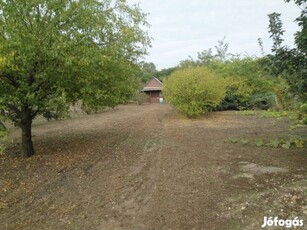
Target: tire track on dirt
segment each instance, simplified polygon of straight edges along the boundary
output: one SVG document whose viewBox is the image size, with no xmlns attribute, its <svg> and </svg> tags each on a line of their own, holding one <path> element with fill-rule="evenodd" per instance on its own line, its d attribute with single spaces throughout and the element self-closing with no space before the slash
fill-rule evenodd
<svg viewBox="0 0 307 230">
<path fill-rule="evenodd" d="M 144 221 L 150 212 L 149 207 L 152 201 L 152 198 L 156 191 L 156 183 L 161 177 L 158 166 L 160 163 L 161 153 L 164 146 L 162 121 L 165 111 L 157 118 L 153 119 L 149 119 L 150 125 L 143 123 L 143 125 L 138 131 L 138 135 L 131 135 L 126 141 L 122 143 L 122 147 L 127 146 L 127 143 L 136 140 L 141 141 L 138 150 L 139 151 L 138 156 L 128 167 L 121 172 L 121 182 L 124 186 L 120 190 L 118 195 L 122 200 L 118 199 L 113 208 L 116 210 L 117 214 L 116 218 L 110 218 L 107 220 L 102 222 L 98 229 L 104 230 L 113 229 L 151 229 Z"/>
<path fill-rule="evenodd" d="M 206 150 L 206 154 L 202 153 L 207 149 L 213 149 L 212 143 L 199 140 L 194 131 L 195 127 L 190 128 L 177 122 L 173 122 L 171 117 L 164 121 L 164 138 L 166 143 L 161 154 L 159 170 L 163 173 L 156 185 L 156 191 L 153 197 L 150 209 L 150 215 L 147 216 L 146 222 L 149 229 L 211 229 L 211 220 L 217 217 L 216 201 L 219 197 L 223 189 L 223 185 L 211 179 L 213 173 L 213 162 L 205 160 L 210 158 L 210 151 Z"/>
</svg>

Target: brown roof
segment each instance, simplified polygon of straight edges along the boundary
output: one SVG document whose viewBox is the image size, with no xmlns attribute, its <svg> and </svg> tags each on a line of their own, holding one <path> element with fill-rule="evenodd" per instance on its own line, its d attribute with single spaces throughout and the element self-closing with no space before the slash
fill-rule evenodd
<svg viewBox="0 0 307 230">
<path fill-rule="evenodd" d="M 154 77 L 146 83 L 142 91 L 152 91 L 159 90 L 159 91 L 163 89 L 163 85 L 161 81 L 158 79 Z"/>
</svg>

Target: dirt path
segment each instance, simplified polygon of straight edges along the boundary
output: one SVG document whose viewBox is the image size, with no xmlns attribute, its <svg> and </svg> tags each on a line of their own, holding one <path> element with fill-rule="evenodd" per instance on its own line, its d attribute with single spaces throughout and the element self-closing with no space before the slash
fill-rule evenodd
<svg viewBox="0 0 307 230">
<path fill-rule="evenodd" d="M 265 216 L 278 216 L 283 219 L 298 217 L 305 220 L 307 230 L 307 164 L 306 149 L 273 149 L 265 147 L 257 148 L 251 145 L 234 144 L 224 143 L 224 138 L 238 136 L 251 138 L 260 137 L 267 138 L 283 135 L 290 125 L 284 120 L 265 119 L 254 116 L 238 116 L 232 112 L 213 113 L 196 120 L 189 120 L 179 115 L 168 105 L 156 105 L 141 106 L 130 105 L 122 106 L 115 110 L 88 116 L 82 116 L 71 119 L 46 123 L 39 121 L 34 126 L 34 138 L 37 155 L 29 159 L 6 157 L 0 157 L 0 229 L 93 229 L 97 230 L 154 229 L 260 229 Z M 16 130 L 13 136 L 18 135 Z"/>
</svg>

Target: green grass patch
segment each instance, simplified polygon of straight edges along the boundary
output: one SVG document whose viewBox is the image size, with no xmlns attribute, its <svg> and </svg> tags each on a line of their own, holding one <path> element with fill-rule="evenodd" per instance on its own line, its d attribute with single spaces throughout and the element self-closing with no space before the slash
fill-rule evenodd
<svg viewBox="0 0 307 230">
<path fill-rule="evenodd" d="M 231 137 L 224 139 L 224 142 L 227 143 L 236 143 L 240 141 L 240 138 L 232 137 Z"/>
<path fill-rule="evenodd" d="M 256 111 L 252 110 L 241 110 L 243 111 L 239 111 L 238 110 L 237 115 L 249 116 L 250 115 L 256 115 Z"/>
<path fill-rule="evenodd" d="M 225 144 L 226 143 L 240 143 L 244 145 L 252 144 L 258 147 L 266 146 L 272 148 L 281 148 L 290 149 L 291 147 L 296 148 L 302 148 L 306 147 L 307 141 L 302 138 L 301 138 L 294 136 L 289 137 L 291 138 L 282 139 L 284 138 L 279 138 L 271 139 L 266 142 L 261 139 L 262 138 L 257 138 L 252 141 L 249 139 L 245 137 L 242 138 L 238 137 L 231 137 L 224 139 Z"/>
<path fill-rule="evenodd" d="M 287 117 L 287 116 L 289 117 L 293 115 L 293 113 L 288 111 L 274 111 L 264 110 L 259 112 L 261 117 L 272 118 L 276 118 Z"/>
<path fill-rule="evenodd" d="M 264 145 L 264 141 L 260 138 L 258 138 L 254 140 L 254 144 L 258 147 L 260 147 Z"/>
</svg>

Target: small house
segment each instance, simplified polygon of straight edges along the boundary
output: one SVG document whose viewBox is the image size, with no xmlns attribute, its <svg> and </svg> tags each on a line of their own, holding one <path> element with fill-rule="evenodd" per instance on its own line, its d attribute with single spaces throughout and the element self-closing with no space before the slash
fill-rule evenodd
<svg viewBox="0 0 307 230">
<path fill-rule="evenodd" d="M 160 98 L 162 98 L 163 83 L 158 79 L 154 77 L 146 83 L 142 90 L 148 97 L 148 102 L 151 103 L 159 103 Z"/>
</svg>

